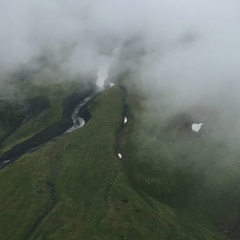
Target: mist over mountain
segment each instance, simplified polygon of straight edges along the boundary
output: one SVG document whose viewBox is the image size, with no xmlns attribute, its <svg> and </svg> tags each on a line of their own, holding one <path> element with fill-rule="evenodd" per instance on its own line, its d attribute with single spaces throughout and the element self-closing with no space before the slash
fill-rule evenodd
<svg viewBox="0 0 240 240">
<path fill-rule="evenodd" d="M 195 106 L 206 106 L 216 112 L 216 118 L 219 123 L 218 129 L 227 129 L 232 130 L 239 127 L 239 100 L 240 74 L 239 70 L 240 30 L 237 23 L 240 19 L 238 11 L 240 5 L 238 1 L 215 0 L 211 1 L 190 1 L 182 0 L 175 2 L 150 0 L 150 1 L 98 1 L 52 1 L 48 3 L 37 1 L 24 0 L 20 3 L 5 1 L 0 1 L 0 13 L 2 17 L 0 39 L 1 96 L 5 98 L 7 88 L 7 95 L 11 96 L 11 87 L 8 83 L 14 79 L 34 77 L 35 81 L 43 82 L 58 82 L 62 80 L 81 79 L 89 79 L 97 82 L 98 75 L 102 73 L 101 79 L 108 78 L 108 82 L 116 80 L 120 74 L 127 72 L 140 91 L 147 93 L 148 101 L 145 105 L 146 109 L 158 100 L 154 96 L 164 93 L 172 104 L 172 112 L 187 111 Z"/>
<path fill-rule="evenodd" d="M 24 0 L 20 2 L 0 0 L 0 181 L 0 217 L 2 221 L 0 232 L 3 239 L 143 239 L 181 239 L 185 240 L 200 239 L 238 239 L 240 235 L 239 174 L 240 84 L 240 39 L 239 16 L 240 2 L 236 0 L 181 0 L 177 1 L 153 0 L 100 0 L 53 0 L 49 2 Z"/>
<path fill-rule="evenodd" d="M 147 86 L 155 84 L 159 87 L 175 88 L 180 95 L 187 93 L 192 98 L 198 98 L 205 94 L 211 94 L 217 89 L 238 83 L 239 75 L 238 65 L 239 59 L 239 49 L 240 31 L 238 27 L 239 18 L 238 9 L 240 5 L 238 1 L 189 1 L 183 0 L 175 2 L 149 0 L 151 1 L 112 1 L 108 0 L 100 1 L 52 1 L 48 3 L 37 1 L 24 0 L 19 3 L 12 1 L 0 1 L 1 20 L 0 26 L 1 30 L 0 37 L 1 46 L 0 51 L 0 57 L 1 74 L 14 71 L 24 66 L 30 69 L 50 69 L 54 72 L 61 71 L 72 76 L 79 74 L 92 74 L 112 56 L 114 49 L 124 47 L 126 41 L 132 41 L 130 49 L 123 59 L 123 64 L 128 65 L 136 59 L 139 64 L 137 71 L 141 79 Z M 137 49 L 142 50 L 143 54 L 139 56 Z"/>
</svg>

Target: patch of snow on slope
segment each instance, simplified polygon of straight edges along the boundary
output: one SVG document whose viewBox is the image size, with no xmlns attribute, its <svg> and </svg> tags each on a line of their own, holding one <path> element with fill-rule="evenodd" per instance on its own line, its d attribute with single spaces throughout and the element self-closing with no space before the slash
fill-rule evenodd
<svg viewBox="0 0 240 240">
<path fill-rule="evenodd" d="M 195 123 L 193 124 L 192 125 L 192 131 L 195 132 L 199 132 L 203 124 L 204 123 Z"/>
<path fill-rule="evenodd" d="M 72 117 L 73 121 L 73 126 L 66 131 L 65 133 L 69 133 L 74 131 L 75 130 L 80 128 L 85 124 L 85 120 L 83 118 L 79 117 Z"/>
</svg>

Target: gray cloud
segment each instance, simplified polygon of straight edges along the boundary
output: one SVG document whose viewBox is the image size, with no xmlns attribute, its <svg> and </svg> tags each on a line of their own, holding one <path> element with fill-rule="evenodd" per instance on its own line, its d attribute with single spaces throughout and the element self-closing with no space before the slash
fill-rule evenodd
<svg viewBox="0 0 240 240">
<path fill-rule="evenodd" d="M 238 11 L 240 4 L 237 0 L 230 1 L 222 0 L 203 1 L 195 0 L 166 1 L 162 0 L 136 1 L 117 0 L 113 1 L 107 0 L 98 1 L 94 0 L 86 1 L 65 0 L 48 2 L 24 0 L 20 2 L 0 0 L 0 65 L 1 73 L 14 71 L 23 65 L 35 69 L 41 67 L 49 68 L 59 66 L 52 71 L 62 71 L 69 75 L 86 74 L 94 72 L 113 56 L 112 51 L 125 42 L 138 37 L 138 41 L 133 42 L 128 50 L 128 56 L 122 49 L 122 58 L 114 61 L 122 61 L 121 66 L 142 62 L 140 67 L 134 68 L 146 86 L 156 85 L 160 88 L 176 89 L 176 98 L 181 96 L 183 101 L 190 102 L 182 96 L 187 92 L 194 102 L 200 99 L 203 94 L 209 95 L 226 86 L 239 84 L 239 67 L 240 57 L 239 53 L 240 31 L 238 24 L 240 17 Z M 144 53 L 140 57 L 138 48 Z"/>
</svg>

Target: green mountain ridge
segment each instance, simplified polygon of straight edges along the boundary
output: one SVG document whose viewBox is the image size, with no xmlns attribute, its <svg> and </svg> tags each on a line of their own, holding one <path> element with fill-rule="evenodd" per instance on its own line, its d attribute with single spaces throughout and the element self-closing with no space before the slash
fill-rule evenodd
<svg viewBox="0 0 240 240">
<path fill-rule="evenodd" d="M 0 239 L 26 240 L 31 239 L 163 239 L 169 240 L 186 239 L 236 239 L 240 235 L 236 232 L 231 237 L 226 234 L 228 229 L 236 223 L 237 215 L 234 203 L 237 197 L 236 178 L 225 177 L 225 182 L 215 191 L 209 187 L 216 179 L 214 161 L 207 175 L 202 176 L 206 166 L 209 156 L 219 158 L 223 151 L 216 155 L 214 149 L 219 147 L 218 143 L 213 143 L 210 139 L 204 143 L 198 136 L 174 126 L 170 130 L 166 130 L 164 120 L 160 120 L 162 115 L 144 114 L 144 98 L 140 95 L 127 83 L 119 82 L 120 85 L 124 85 L 128 91 L 128 96 L 124 95 L 123 90 L 117 86 L 107 89 L 96 96 L 88 107 L 93 116 L 88 123 L 74 132 L 62 135 L 55 140 L 49 142 L 36 151 L 25 155 L 13 164 L 0 171 L 0 216 L 1 220 L 0 229 Z M 2 152 L 19 142 L 31 136 L 59 118 L 61 109 L 60 104 L 64 97 L 72 91 L 74 84 L 67 83 L 68 87 L 62 87 L 54 88 L 55 93 L 53 97 L 49 88 L 40 91 L 50 98 L 50 107 L 27 122 L 4 142 Z M 127 113 L 128 123 L 123 125 L 123 103 L 127 105 Z M 222 198 L 223 212 L 215 203 Z M 203 159 L 202 163 L 192 161 L 193 156 Z M 118 150 L 124 156 L 121 160 L 117 157 Z M 41 124 L 36 129 L 34 123 L 38 120 Z M 232 197 L 221 198 L 229 192 Z M 232 181 L 231 190 L 225 187 Z M 201 153 L 199 146 L 205 149 L 205 154 Z M 222 230 L 217 228 L 222 224 Z M 45 122 L 45 116 L 49 116 Z M 179 163 L 178 159 L 184 160 Z M 218 171 L 224 169 L 220 167 Z"/>
</svg>

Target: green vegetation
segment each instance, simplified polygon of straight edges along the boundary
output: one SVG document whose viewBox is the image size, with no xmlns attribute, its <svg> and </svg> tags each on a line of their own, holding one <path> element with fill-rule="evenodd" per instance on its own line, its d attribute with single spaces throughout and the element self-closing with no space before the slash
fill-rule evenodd
<svg viewBox="0 0 240 240">
<path fill-rule="evenodd" d="M 1 100 L 0 101 L 0 117 L 1 115 L 0 122 L 0 139 L 5 136 L 8 132 L 10 132 L 15 129 L 15 126 L 20 124 L 22 120 L 20 120 L 24 117 L 25 113 L 26 115 L 24 107 L 16 102 L 9 102 L 11 103 Z"/>
<path fill-rule="evenodd" d="M 45 103 L 46 99 L 41 101 L 45 104 L 49 104 L 49 107 L 46 108 L 38 114 L 38 112 L 33 112 L 32 117 L 20 128 L 8 137 L 2 146 L 2 152 L 3 152 L 9 149 L 14 145 L 23 141 L 31 137 L 38 132 L 44 129 L 48 126 L 56 122 L 61 118 L 62 110 L 61 106 L 63 99 L 67 97 L 74 89 L 79 83 L 72 81 L 63 83 L 54 83 L 44 84 L 40 85 L 33 82 L 28 82 L 25 86 L 25 82 L 17 87 L 17 90 L 23 94 L 19 96 L 15 96 L 17 100 L 18 100 L 24 103 L 24 105 L 28 104 L 34 104 L 34 111 L 38 102 L 39 104 L 39 98 L 41 99 L 46 98 L 50 103 Z"/>
<path fill-rule="evenodd" d="M 238 221 L 239 199 L 239 189 L 238 184 L 240 180 L 239 171 L 240 164 L 238 160 L 240 155 L 238 150 L 232 151 L 228 148 L 224 141 L 213 137 L 210 131 L 206 126 L 201 132 L 197 134 L 191 131 L 191 123 L 196 119 L 195 112 L 189 110 L 187 113 L 179 111 L 171 110 L 171 102 L 166 100 L 166 94 L 164 97 L 157 95 L 155 99 L 151 95 L 152 100 L 147 99 L 145 95 L 141 95 L 131 90 L 129 90 L 128 102 L 129 110 L 127 127 L 123 133 L 124 139 L 122 143 L 122 153 L 127 157 L 126 162 L 128 175 L 133 187 L 147 194 L 157 201 L 172 207 L 180 218 L 187 219 L 193 219 L 208 224 L 212 224 L 213 227 L 223 233 L 227 233 L 232 230 Z M 237 230 L 231 237 L 239 238 L 239 233 Z M 154 105 L 145 107 L 150 101 Z M 132 90 L 132 85 L 128 87 Z M 185 225 L 184 220 L 181 223 Z"/>
<path fill-rule="evenodd" d="M 144 113 L 144 98 L 130 90 L 127 98 L 128 112 L 128 122 L 120 132 L 120 127 L 122 123 L 122 92 L 117 86 L 104 91 L 96 97 L 89 107 L 92 114 L 91 120 L 83 127 L 69 134 L 65 134 L 34 152 L 27 154 L 16 162 L 0 171 L 0 234 L 1 239 L 22 240 L 33 239 L 37 240 L 82 239 L 132 239 L 154 239 L 178 240 L 227 239 L 216 228 L 212 223 L 211 214 L 204 210 L 206 214 L 199 214 L 204 209 L 210 210 L 208 202 L 201 204 L 202 198 L 195 204 L 198 194 L 198 189 L 202 186 L 197 169 L 191 163 L 187 151 L 197 141 L 193 135 L 189 141 L 185 138 L 179 139 L 178 144 L 169 147 L 169 135 L 165 132 L 164 138 L 158 125 L 150 125 L 150 120 Z M 32 119 L 7 140 L 6 146 L 22 141 L 51 123 L 58 120 L 60 116 L 60 102 L 71 90 L 71 84 L 63 90 L 59 86 L 41 88 L 31 96 L 44 95 L 50 99 L 51 107 Z M 123 156 L 124 165 L 117 157 L 115 150 L 118 146 Z M 177 164 L 176 159 L 181 162 L 184 158 L 184 168 L 180 168 L 181 164 Z M 195 147 L 194 154 L 200 154 L 199 148 Z M 176 135 L 174 131 L 170 134 Z"/>
</svg>

